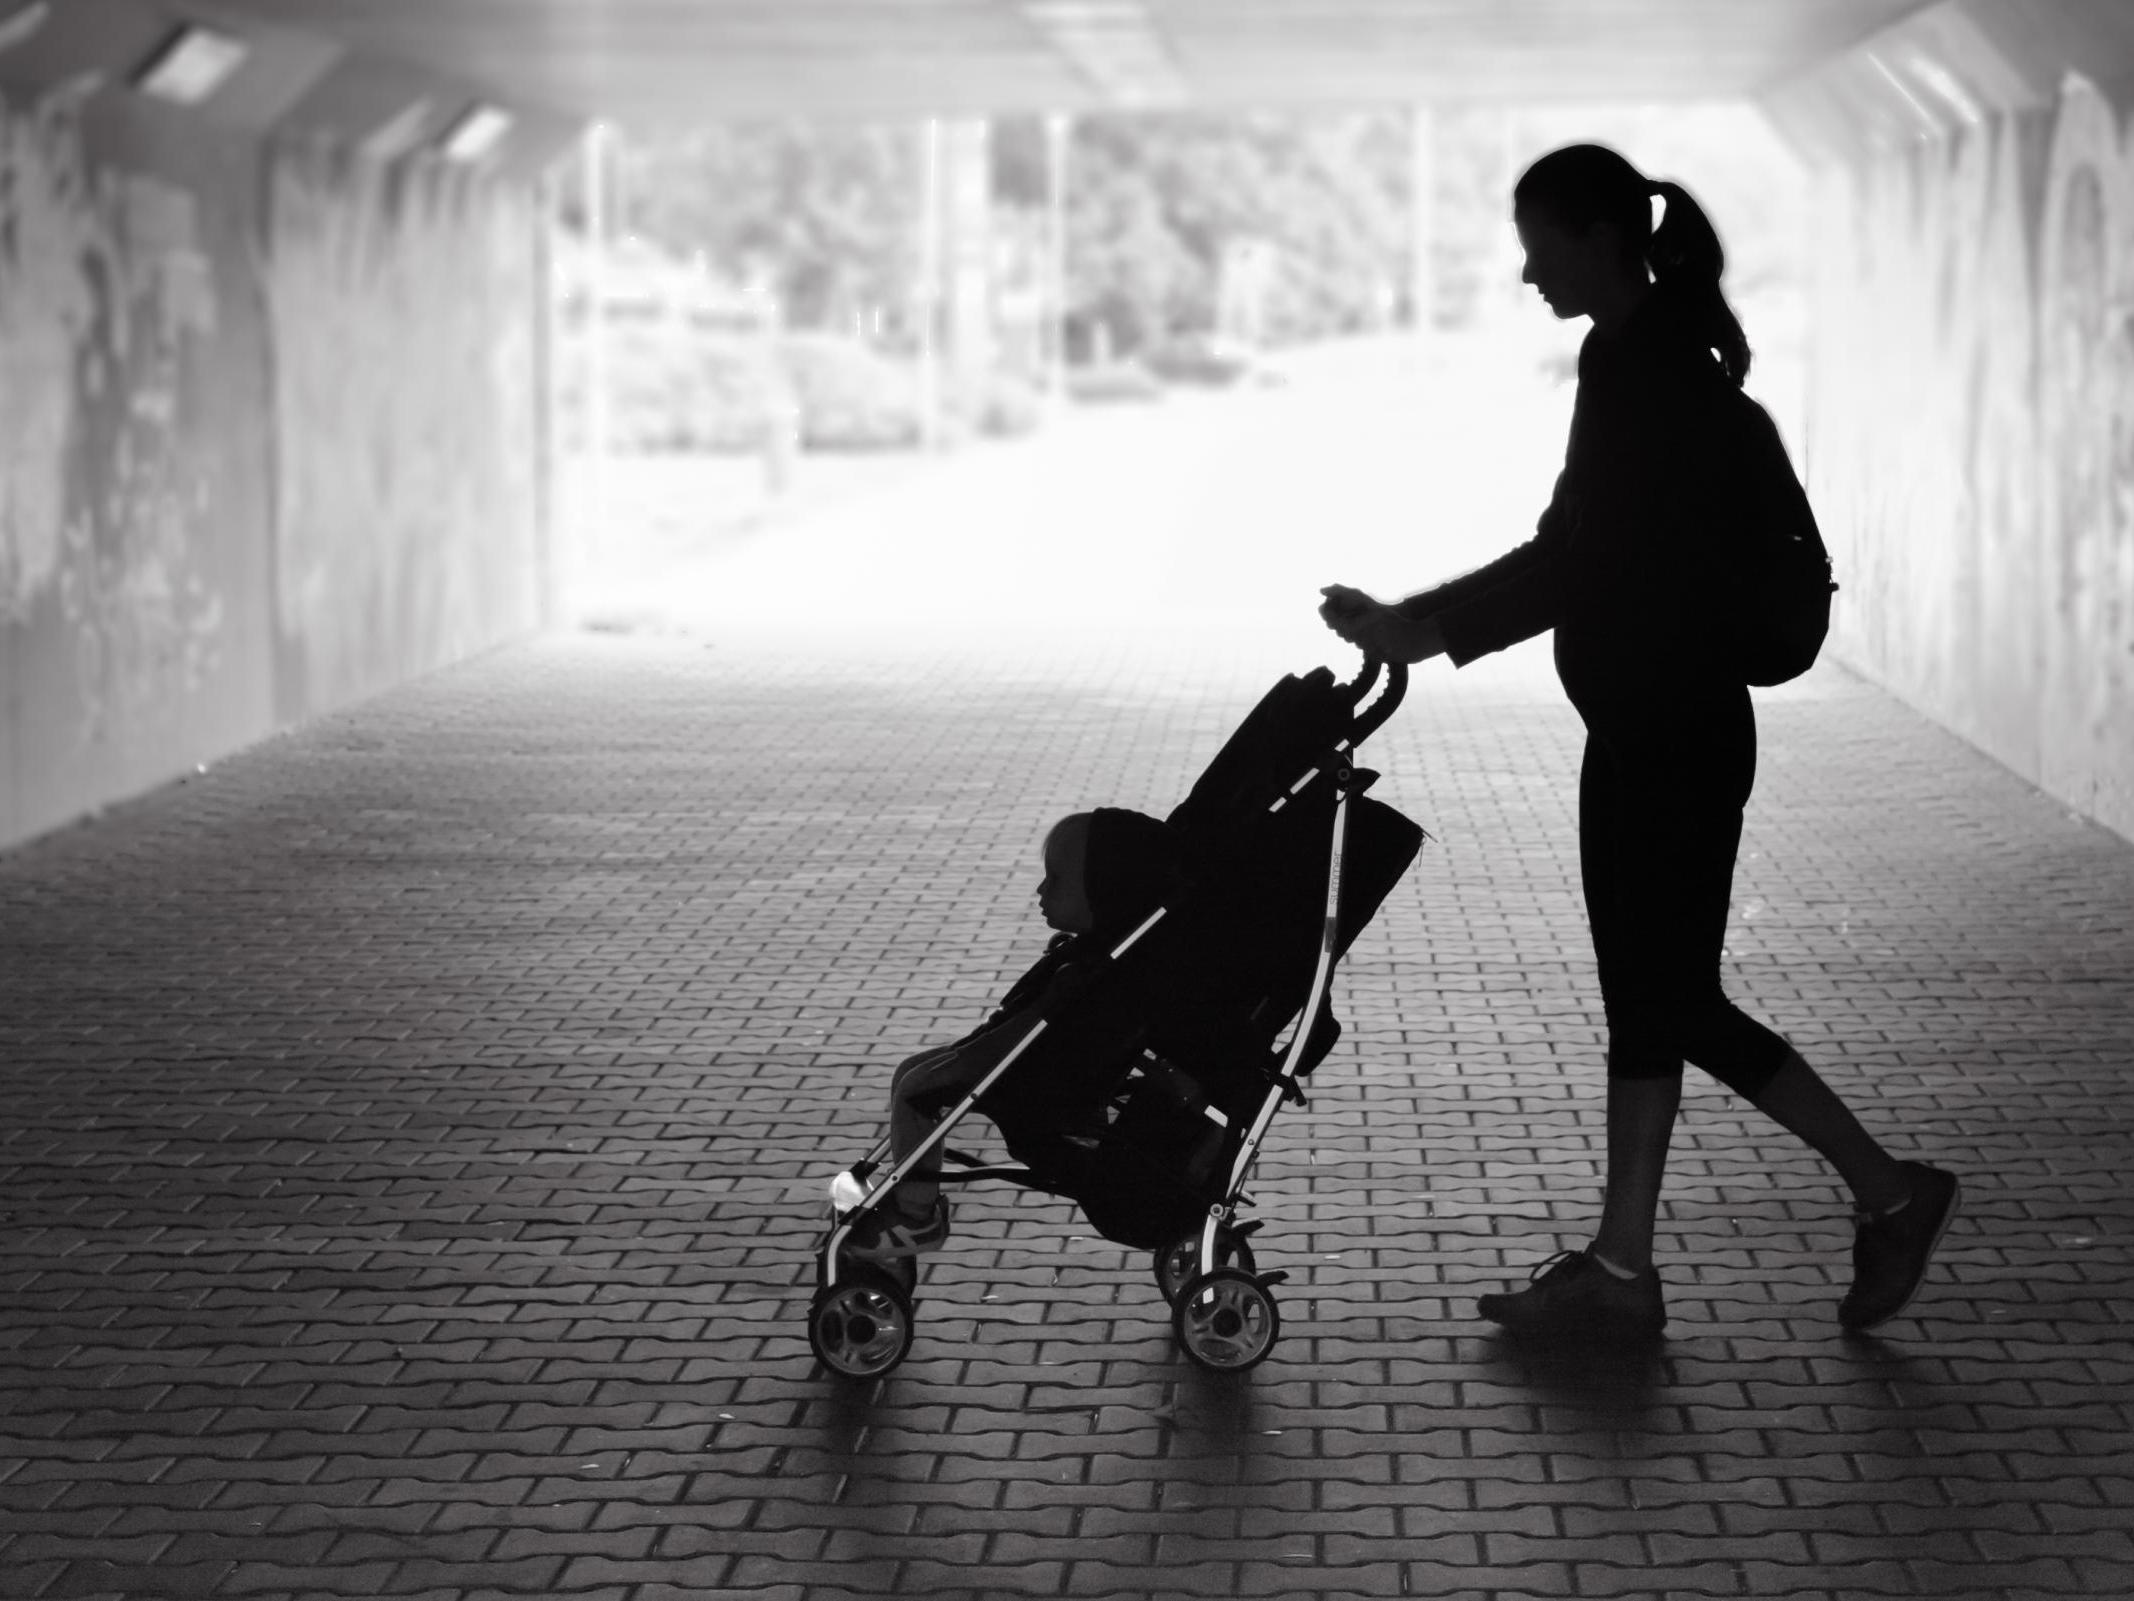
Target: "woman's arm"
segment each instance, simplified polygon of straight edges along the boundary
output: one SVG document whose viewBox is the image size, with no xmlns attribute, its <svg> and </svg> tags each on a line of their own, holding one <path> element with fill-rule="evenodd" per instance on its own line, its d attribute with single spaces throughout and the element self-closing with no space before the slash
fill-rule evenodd
<svg viewBox="0 0 2134 1601">
<path fill-rule="evenodd" d="M 1546 563 L 1556 542 L 1553 520 L 1558 513 L 1558 502 L 1554 499 L 1542 514 L 1534 536 L 1486 565 L 1425 590 L 1414 592 L 1394 605 L 1404 616 L 1421 617 L 1460 606 L 1501 585 L 1527 576 L 1536 566 Z"/>
<path fill-rule="evenodd" d="M 1532 538 L 1479 569 L 1389 605 L 1344 585 L 1327 586 L 1320 615 L 1341 637 L 1381 658 L 1413 663 L 1446 653 L 1457 666 L 1530 638 L 1554 626 L 1559 605 L 1553 562 L 1562 542 L 1565 519 L 1560 479 L 1557 496 L 1543 513 Z"/>
<path fill-rule="evenodd" d="M 1460 599 L 1429 612 L 1428 619 L 1439 631 L 1445 652 L 1457 667 L 1542 634 L 1555 626 L 1560 614 L 1560 591 L 1552 562 L 1544 557 L 1508 569 L 1498 582 L 1463 593 Z M 1529 551 L 1536 542 L 1530 542 L 1512 555 Z"/>
</svg>

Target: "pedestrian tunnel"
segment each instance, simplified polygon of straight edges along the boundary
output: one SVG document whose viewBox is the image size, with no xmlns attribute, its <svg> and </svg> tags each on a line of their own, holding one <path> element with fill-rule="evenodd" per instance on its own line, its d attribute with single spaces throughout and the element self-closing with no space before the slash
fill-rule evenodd
<svg viewBox="0 0 2134 1601">
<path fill-rule="evenodd" d="M 938 118 L 954 134 L 1006 113 L 1293 104 L 1747 98 L 1769 118 L 1809 173 L 1803 258 L 1813 265 L 1799 454 L 1842 580 L 1833 644 L 1837 656 L 2086 815 L 2134 836 L 2134 11 L 2080 0 L 1776 0 L 1751 7 L 1655 0 L 1595 12 L 1573 0 L 1512 0 L 1490 8 L 1358 0 L 957 0 L 870 9 L 817 0 L 529 0 L 505 9 L 468 0 L 15 0 L 0 12 L 0 381 L 7 411 L 0 490 L 0 845 L 26 840 L 303 721 L 555 622 L 560 567 L 552 203 L 596 119 L 667 127 L 765 114 Z M 960 263 L 964 297 L 984 294 L 983 260 Z"/>
</svg>

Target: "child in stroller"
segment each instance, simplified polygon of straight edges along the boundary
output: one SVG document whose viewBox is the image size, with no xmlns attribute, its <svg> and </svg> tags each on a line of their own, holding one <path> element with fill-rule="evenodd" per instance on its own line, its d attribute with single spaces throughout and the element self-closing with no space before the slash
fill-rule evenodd
<svg viewBox="0 0 2134 1601">
<path fill-rule="evenodd" d="M 1056 1033 L 1051 1047 L 1085 1060 L 1107 1060 L 1130 1048 L 1141 1023 L 1130 998 L 1113 987 L 1093 985 L 1102 951 L 1169 897 L 1179 880 L 1179 848 L 1163 820 L 1127 809 L 1104 807 L 1063 817 L 1047 832 L 1042 847 L 1044 874 L 1037 891 L 1042 918 L 1057 933 L 1040 962 L 1013 986 L 984 1024 L 954 1042 L 918 1053 L 901 1062 L 893 1077 L 888 1118 L 890 1159 L 899 1164 L 921 1148 L 940 1115 L 979 1084 L 1041 1013 L 1073 1019 Z M 926 1150 L 913 1169 L 855 1229 L 845 1248 L 858 1261 L 888 1261 L 940 1248 L 949 1233 L 949 1208 L 940 1186 L 941 1149 Z M 1075 1008 L 1066 1003 L 1089 991 L 1091 1004 Z"/>
<path fill-rule="evenodd" d="M 890 1134 L 830 1182 L 831 1220 L 816 1249 L 817 1288 L 808 1310 L 808 1342 L 828 1370 L 848 1378 L 880 1378 L 912 1348 L 918 1255 L 947 1233 L 938 1185 L 996 1180 L 1074 1201 L 1099 1236 L 1149 1252 L 1180 1348 L 1201 1367 L 1236 1373 L 1266 1357 L 1280 1328 L 1271 1290 L 1285 1275 L 1257 1271 L 1243 1187 L 1279 1108 L 1304 1101 L 1303 1083 L 1340 1037 L 1328 994 L 1335 965 L 1413 860 L 1425 835 L 1414 822 L 1365 793 L 1378 775 L 1354 765 L 1354 749 L 1387 720 L 1405 690 L 1405 669 L 1369 661 L 1353 683 L 1338 683 L 1327 668 L 1283 679 L 1260 701 L 1165 822 L 1106 808 L 1048 838 L 1046 917 L 1065 933 L 979 1032 L 900 1068 Z M 993 1165 L 945 1147 L 945 1137 L 975 1110 L 993 1122 L 1011 1160 Z M 1365 704 L 1383 671 L 1386 692 Z"/>
</svg>

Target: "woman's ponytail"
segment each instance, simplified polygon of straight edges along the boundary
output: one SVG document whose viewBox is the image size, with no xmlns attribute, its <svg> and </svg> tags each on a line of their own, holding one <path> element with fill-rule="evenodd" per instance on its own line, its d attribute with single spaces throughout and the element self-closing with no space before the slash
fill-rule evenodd
<svg viewBox="0 0 2134 1601">
<path fill-rule="evenodd" d="M 1752 358 L 1744 331 L 1719 286 L 1725 263 L 1724 250 L 1703 208 L 1677 183 L 1663 180 L 1651 185 L 1650 193 L 1663 201 L 1663 218 L 1653 231 L 1646 256 L 1654 276 L 1655 292 L 1665 294 L 1705 347 L 1713 351 L 1728 379 L 1737 386 L 1745 381 Z"/>
</svg>

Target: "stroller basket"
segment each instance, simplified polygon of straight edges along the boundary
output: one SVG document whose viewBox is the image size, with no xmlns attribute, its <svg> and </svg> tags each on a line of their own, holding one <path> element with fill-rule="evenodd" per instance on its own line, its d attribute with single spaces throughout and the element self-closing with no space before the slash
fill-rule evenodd
<svg viewBox="0 0 2134 1601">
<path fill-rule="evenodd" d="M 1353 764 L 1354 748 L 1389 717 L 1405 691 L 1405 668 L 1393 666 L 1377 699 L 1365 704 L 1383 669 L 1373 661 L 1350 684 L 1324 669 L 1277 683 L 1241 724 L 1168 819 L 1184 848 L 1187 887 L 1116 944 L 1103 977 L 1064 1007 L 1132 998 L 1139 1026 L 1131 1043 L 1103 1061 L 1048 1047 L 1047 1030 L 1070 1019 L 1040 1015 L 978 1086 L 943 1117 L 919 1150 L 885 1173 L 886 1139 L 833 1185 L 833 1218 L 818 1247 L 818 1288 L 809 1312 L 810 1344 L 829 1370 L 851 1378 L 880 1376 L 905 1358 L 914 1336 L 914 1260 L 863 1261 L 842 1252 L 854 1226 L 931 1148 L 942 1146 L 947 1184 L 1000 1180 L 1072 1199 L 1104 1238 L 1154 1253 L 1154 1278 L 1171 1307 L 1174 1335 L 1191 1360 L 1219 1372 L 1250 1368 L 1271 1351 L 1280 1326 L 1271 1291 L 1284 1275 L 1258 1272 L 1248 1240 L 1260 1223 L 1240 1219 L 1245 1181 L 1280 1107 L 1304 1100 L 1304 1083 L 1341 1035 L 1328 994 L 1335 966 L 1413 861 L 1425 836 L 1413 821 L 1364 793 L 1377 776 Z M 988 1165 L 946 1147 L 948 1133 L 973 1111 L 983 1111 L 1001 1133 L 1011 1162 Z"/>
</svg>

